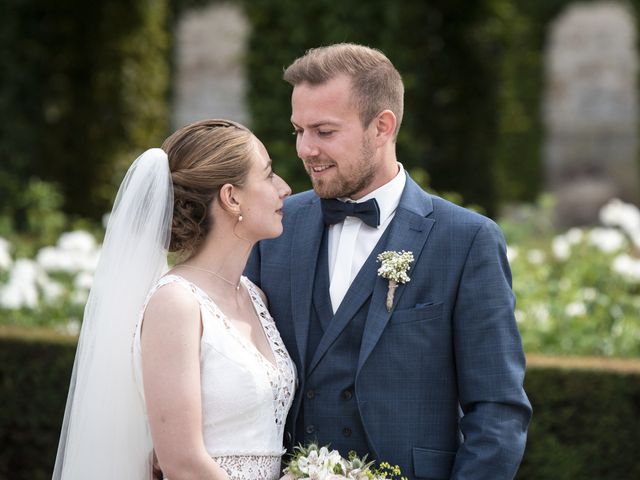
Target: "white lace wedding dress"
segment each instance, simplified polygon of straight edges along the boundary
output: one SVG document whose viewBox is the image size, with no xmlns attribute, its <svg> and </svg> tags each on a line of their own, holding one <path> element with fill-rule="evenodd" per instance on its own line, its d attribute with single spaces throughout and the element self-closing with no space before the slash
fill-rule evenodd
<svg viewBox="0 0 640 480">
<path fill-rule="evenodd" d="M 231 480 L 274 480 L 280 478 L 284 423 L 293 399 L 295 384 L 295 368 L 285 348 L 271 316 L 252 282 L 245 277 L 240 280 L 248 291 L 265 333 L 276 361 L 275 365 L 261 354 L 254 345 L 231 324 L 208 295 L 194 284 L 177 275 L 167 275 L 161 279 L 149 294 L 149 298 L 158 288 L 170 283 L 177 283 L 192 293 L 200 304 L 203 328 L 200 357 L 203 419 L 203 436 L 207 451 L 228 474 Z M 140 330 L 139 324 L 134 339 L 134 368 L 136 379 L 142 393 Z"/>
</svg>

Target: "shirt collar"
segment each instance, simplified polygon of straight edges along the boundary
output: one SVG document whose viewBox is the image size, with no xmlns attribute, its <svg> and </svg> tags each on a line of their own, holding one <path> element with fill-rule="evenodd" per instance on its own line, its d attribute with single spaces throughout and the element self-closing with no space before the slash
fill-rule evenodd
<svg viewBox="0 0 640 480">
<path fill-rule="evenodd" d="M 384 225 L 386 221 L 395 211 L 398 205 L 406 183 L 406 174 L 402 164 L 397 162 L 399 169 L 398 173 L 392 180 L 366 195 L 356 201 L 358 203 L 366 201 L 372 198 L 376 198 L 380 211 L 380 226 Z M 354 201 L 347 198 L 339 198 L 339 200 L 346 201 Z"/>
</svg>

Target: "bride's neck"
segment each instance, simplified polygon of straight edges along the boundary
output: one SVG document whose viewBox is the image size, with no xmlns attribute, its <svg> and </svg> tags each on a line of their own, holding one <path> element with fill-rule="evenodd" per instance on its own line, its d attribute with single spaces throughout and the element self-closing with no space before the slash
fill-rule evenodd
<svg viewBox="0 0 640 480">
<path fill-rule="evenodd" d="M 235 279 L 240 277 L 245 267 L 253 245 L 248 241 L 240 239 L 228 234 L 223 235 L 219 235 L 213 230 L 207 237 L 197 252 L 184 263 L 190 264 L 211 270 L 224 275 L 227 278 Z"/>
</svg>

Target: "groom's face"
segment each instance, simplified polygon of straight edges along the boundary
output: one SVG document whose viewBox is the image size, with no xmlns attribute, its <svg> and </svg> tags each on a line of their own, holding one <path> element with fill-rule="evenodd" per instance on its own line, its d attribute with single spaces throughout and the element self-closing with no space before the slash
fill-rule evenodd
<svg viewBox="0 0 640 480">
<path fill-rule="evenodd" d="M 292 115 L 291 120 L 295 130 L 297 154 L 303 162 L 306 170 L 310 177 L 315 191 L 322 198 L 349 197 L 356 200 L 377 188 L 380 161 L 378 157 L 373 138 L 374 130 L 373 124 L 366 128 L 362 124 L 357 107 L 351 96 L 351 80 L 345 76 L 339 76 L 320 85 L 300 84 L 295 86 L 292 95 Z"/>
</svg>

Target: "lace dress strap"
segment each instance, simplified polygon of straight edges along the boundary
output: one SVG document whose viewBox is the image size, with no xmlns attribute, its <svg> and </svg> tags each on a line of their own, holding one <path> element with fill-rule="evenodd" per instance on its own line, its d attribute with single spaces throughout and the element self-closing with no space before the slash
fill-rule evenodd
<svg viewBox="0 0 640 480">
<path fill-rule="evenodd" d="M 296 372 L 295 367 L 282 340 L 273 318 L 269 312 L 258 290 L 257 286 L 247 278 L 243 276 L 243 279 L 255 308 L 257 314 L 260 320 L 276 361 L 276 368 L 270 377 L 274 400 L 274 407 L 276 423 L 280 432 L 284 433 L 284 426 L 290 405 L 292 401 L 295 389 L 296 377 Z"/>
</svg>

